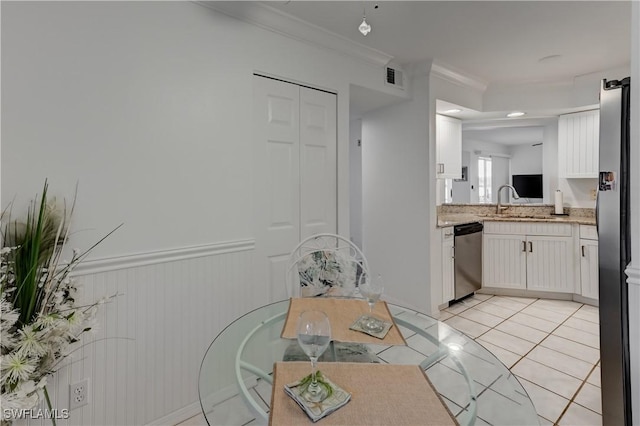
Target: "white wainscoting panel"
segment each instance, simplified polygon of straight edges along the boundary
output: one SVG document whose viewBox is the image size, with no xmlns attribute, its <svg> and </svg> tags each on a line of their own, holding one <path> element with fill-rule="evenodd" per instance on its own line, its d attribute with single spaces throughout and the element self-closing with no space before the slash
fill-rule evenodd
<svg viewBox="0 0 640 426">
<path fill-rule="evenodd" d="M 96 300 L 104 296 L 118 295 L 100 308 L 95 332 L 84 339 L 84 345 L 72 355 L 72 365 L 63 368 L 49 380 L 49 390 L 54 408 L 68 408 L 70 383 L 89 377 L 90 404 L 70 412 L 70 419 L 58 419 L 58 425 L 142 425 L 152 423 L 173 424 L 191 416 L 198 405 L 198 375 L 201 361 L 210 343 L 225 326 L 238 317 L 268 301 L 268 289 L 253 284 L 252 279 L 254 242 L 249 240 L 231 242 L 122 257 L 118 263 L 112 259 L 95 261 L 79 272 L 82 288 L 79 303 Z M 16 424 L 51 424 L 49 420 L 41 419 Z"/>
</svg>

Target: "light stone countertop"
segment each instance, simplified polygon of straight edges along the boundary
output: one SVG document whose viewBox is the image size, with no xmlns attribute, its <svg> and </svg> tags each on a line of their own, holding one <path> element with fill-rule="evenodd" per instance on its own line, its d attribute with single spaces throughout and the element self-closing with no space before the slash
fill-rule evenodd
<svg viewBox="0 0 640 426">
<path fill-rule="evenodd" d="M 495 215 L 478 215 L 463 213 L 451 213 L 438 216 L 437 227 L 445 227 L 474 222 L 496 221 L 523 222 L 542 222 L 565 223 L 591 225 L 595 225 L 595 218 L 580 217 L 574 216 L 515 216 L 505 215 L 501 216 Z"/>
<path fill-rule="evenodd" d="M 542 204 L 532 205 L 508 205 L 506 210 L 499 214 L 496 213 L 496 205 L 486 204 L 482 205 L 476 204 L 451 204 L 447 205 L 438 206 L 437 227 L 445 227 L 474 222 L 497 221 L 524 222 L 540 222 L 565 223 L 591 225 L 595 225 L 595 209 L 583 208 L 575 208 L 565 207 L 564 211 L 567 215 L 553 215 L 553 205 L 546 205 Z"/>
</svg>

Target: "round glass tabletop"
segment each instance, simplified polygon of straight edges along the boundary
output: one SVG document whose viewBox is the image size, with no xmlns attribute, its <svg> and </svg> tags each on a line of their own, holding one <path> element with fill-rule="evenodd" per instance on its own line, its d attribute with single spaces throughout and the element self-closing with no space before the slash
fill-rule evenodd
<svg viewBox="0 0 640 426">
<path fill-rule="evenodd" d="M 475 341 L 442 322 L 410 309 L 388 304 L 395 322 L 407 342 L 407 346 L 367 345 L 367 351 L 375 353 L 381 363 L 420 365 L 451 412 L 461 425 L 481 424 L 539 425 L 536 411 L 526 392 L 513 374 L 491 353 Z M 240 317 L 230 324 L 213 340 L 202 361 L 199 377 L 199 398 L 204 415 L 209 425 L 243 425 L 251 422 L 267 424 L 271 395 L 273 362 L 282 361 L 294 341 L 280 337 L 289 305 L 289 299 L 260 307 Z"/>
</svg>

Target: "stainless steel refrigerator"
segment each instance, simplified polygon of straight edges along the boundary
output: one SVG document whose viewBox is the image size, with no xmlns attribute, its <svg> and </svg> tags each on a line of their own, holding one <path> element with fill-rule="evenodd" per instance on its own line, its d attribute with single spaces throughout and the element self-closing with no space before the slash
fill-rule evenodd
<svg viewBox="0 0 640 426">
<path fill-rule="evenodd" d="M 629 122 L 630 97 L 629 92 L 630 77 L 622 80 L 603 80 L 600 94 L 599 187 L 596 208 L 598 235 L 600 330 L 602 412 L 604 425 L 631 425 L 631 399 L 627 277 L 624 271 L 631 260 L 630 223 L 629 155 L 630 149 Z"/>
</svg>

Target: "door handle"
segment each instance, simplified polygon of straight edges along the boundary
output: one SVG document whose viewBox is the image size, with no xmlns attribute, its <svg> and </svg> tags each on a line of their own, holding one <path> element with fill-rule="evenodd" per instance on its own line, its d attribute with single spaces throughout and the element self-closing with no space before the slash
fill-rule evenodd
<svg viewBox="0 0 640 426">
<path fill-rule="evenodd" d="M 529 241 L 529 252 L 531 252 L 532 254 L 533 250 L 533 246 L 531 241 Z"/>
</svg>

